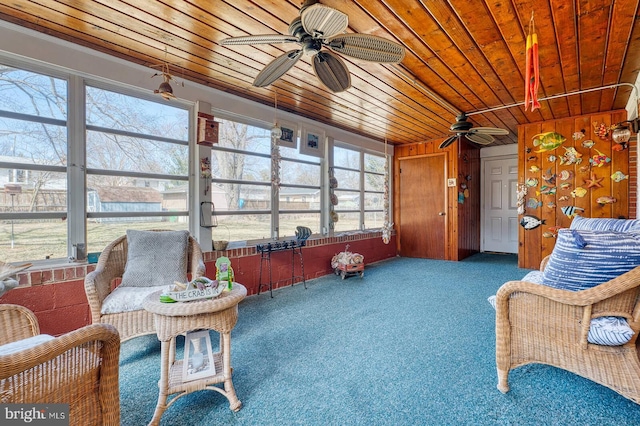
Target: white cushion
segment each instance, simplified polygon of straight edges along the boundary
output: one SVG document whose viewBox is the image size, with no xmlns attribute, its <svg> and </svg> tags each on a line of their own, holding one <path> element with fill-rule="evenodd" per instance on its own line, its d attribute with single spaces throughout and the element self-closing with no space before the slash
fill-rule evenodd
<svg viewBox="0 0 640 426">
<path fill-rule="evenodd" d="M 0 345 L 0 355 L 7 355 L 22 351 L 29 348 L 36 346 L 40 344 L 54 339 L 54 337 L 50 335 L 46 334 L 41 334 L 35 336 L 9 343 L 4 345 Z"/>
<path fill-rule="evenodd" d="M 120 286 L 115 289 L 104 299 L 101 310 L 101 314 L 111 314 L 134 311 L 143 309 L 143 301 L 151 293 L 161 290 L 166 290 L 168 286 L 166 285 L 160 285 L 162 286 L 142 287 L 124 287 Z"/>
<path fill-rule="evenodd" d="M 609 317 L 600 317 L 591 320 L 588 336 L 588 340 L 590 343 L 609 346 L 613 346 L 622 345 L 630 341 L 634 333 L 625 318 L 608 316 Z"/>
<path fill-rule="evenodd" d="M 146 287 L 171 284 L 175 281 L 186 282 L 187 278 L 188 231 L 148 231 L 126 230 L 128 250 L 126 263 L 121 285 L 125 287 Z"/>
</svg>

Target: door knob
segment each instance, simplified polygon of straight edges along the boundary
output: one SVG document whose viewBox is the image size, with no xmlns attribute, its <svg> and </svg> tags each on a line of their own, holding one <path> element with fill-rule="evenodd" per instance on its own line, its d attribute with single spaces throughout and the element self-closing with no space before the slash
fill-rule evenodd
<svg viewBox="0 0 640 426">
<path fill-rule="evenodd" d="M 441 216 L 445 216 L 445 212 L 439 212 L 438 215 Z"/>
</svg>

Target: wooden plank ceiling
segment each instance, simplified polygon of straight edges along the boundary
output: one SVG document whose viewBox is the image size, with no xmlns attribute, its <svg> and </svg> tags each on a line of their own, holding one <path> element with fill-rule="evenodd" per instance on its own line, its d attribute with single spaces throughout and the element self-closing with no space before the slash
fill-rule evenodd
<svg viewBox="0 0 640 426">
<path fill-rule="evenodd" d="M 525 41 L 530 18 L 533 11 L 539 40 L 541 85 L 539 98 L 620 83 L 634 83 L 640 69 L 640 33 L 638 0 L 320 0 L 324 4 L 348 14 L 350 32 L 373 34 L 399 42 L 406 47 L 406 58 L 398 65 L 368 63 L 343 56 L 351 73 L 352 88 L 336 95 L 324 88 L 315 76 L 308 56 L 268 88 L 253 88 L 252 81 L 267 63 L 287 51 L 296 48 L 296 44 L 221 46 L 220 41 L 226 37 L 259 34 L 287 34 L 289 23 L 298 16 L 302 0 L 82 0 L 10 0 L 0 3 L 1 19 L 147 66 L 167 61 L 173 74 L 192 81 L 273 106 L 276 90 L 279 108 L 378 140 L 388 139 L 393 144 L 415 143 L 448 136 L 451 123 L 455 120 L 455 110 L 470 113 L 524 101 Z M 503 127 L 512 133 L 498 138 L 495 144 L 515 143 L 518 124 L 624 108 L 630 95 L 630 86 L 543 101 L 540 110 L 526 113 L 522 105 L 470 116 L 475 126 Z M 429 94 L 434 93 L 454 108 L 444 106 Z"/>
</svg>

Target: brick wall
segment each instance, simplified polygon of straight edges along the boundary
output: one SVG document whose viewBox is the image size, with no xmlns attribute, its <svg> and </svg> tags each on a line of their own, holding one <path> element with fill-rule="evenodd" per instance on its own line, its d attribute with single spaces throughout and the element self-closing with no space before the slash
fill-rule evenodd
<svg viewBox="0 0 640 426">
<path fill-rule="evenodd" d="M 19 287 L 0 297 L 0 303 L 11 303 L 24 306 L 32 310 L 37 316 L 42 333 L 57 335 L 82 327 L 90 323 L 91 318 L 84 290 L 84 276 L 95 269 L 95 265 L 66 265 L 54 268 L 26 271 L 18 274 Z M 303 252 L 305 277 L 307 280 L 334 273 L 329 264 L 332 256 L 345 250 L 345 245 L 349 243 L 349 251 L 364 254 L 366 264 L 394 257 L 397 255 L 395 237 L 386 246 L 381 239 L 381 233 L 366 233 L 308 240 Z M 254 246 L 245 248 L 204 253 L 206 276 L 215 278 L 215 260 L 222 255 L 231 258 L 236 280 L 247 287 L 248 295 L 257 294 L 259 285 L 261 256 L 256 251 Z M 272 253 L 271 258 L 273 289 L 291 285 L 291 250 Z M 268 271 L 266 262 L 263 262 L 263 283 L 268 283 Z M 300 275 L 300 264 L 298 256 L 294 259 L 295 275 Z M 268 285 L 262 285 L 261 293 L 268 291 Z"/>
</svg>

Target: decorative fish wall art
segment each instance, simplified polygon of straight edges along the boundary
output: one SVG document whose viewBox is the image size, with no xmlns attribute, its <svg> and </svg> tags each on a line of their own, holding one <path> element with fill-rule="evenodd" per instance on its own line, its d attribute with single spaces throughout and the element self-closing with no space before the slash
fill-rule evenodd
<svg viewBox="0 0 640 426">
<path fill-rule="evenodd" d="M 625 179 L 628 179 L 629 177 L 629 176 L 620 171 L 617 171 L 611 175 L 611 179 L 615 182 L 620 182 Z"/>
<path fill-rule="evenodd" d="M 554 150 L 564 143 L 567 139 L 562 135 L 555 132 L 545 132 L 533 136 L 533 145 L 540 148 L 535 152 L 539 153 Z"/>
<path fill-rule="evenodd" d="M 521 219 L 520 224 L 525 230 L 532 230 L 545 223 L 545 220 L 542 220 L 535 216 L 531 215 L 526 215 Z"/>
<path fill-rule="evenodd" d="M 582 208 L 575 206 L 563 206 L 565 207 L 561 207 L 561 210 L 567 217 L 572 218 L 578 214 L 582 212 L 584 212 L 584 208 Z"/>
<path fill-rule="evenodd" d="M 563 147 L 565 150 L 565 154 L 560 157 L 560 164 L 565 165 L 580 164 L 582 161 L 582 154 L 577 151 L 574 147 L 568 147 L 570 148 Z"/>
<path fill-rule="evenodd" d="M 596 202 L 601 205 L 603 205 L 615 203 L 617 202 L 617 199 L 613 197 L 609 196 L 601 196 L 596 199 Z"/>
<path fill-rule="evenodd" d="M 592 165 L 593 166 L 597 167 L 601 167 L 606 164 L 610 162 L 611 162 L 611 158 L 610 158 L 602 153 L 596 149 L 597 154 L 593 155 L 591 159 L 589 161 Z"/>
</svg>

